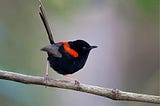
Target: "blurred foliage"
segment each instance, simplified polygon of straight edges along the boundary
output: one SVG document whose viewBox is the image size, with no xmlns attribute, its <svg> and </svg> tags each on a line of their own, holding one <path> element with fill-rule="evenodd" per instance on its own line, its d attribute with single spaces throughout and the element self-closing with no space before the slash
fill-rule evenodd
<svg viewBox="0 0 160 106">
<path fill-rule="evenodd" d="M 150 13 L 155 12 L 159 10 L 160 8 L 159 9 L 160 4 L 160 0 L 136 0 L 137 4 L 138 5 L 145 11 L 143 12 Z"/>
<path fill-rule="evenodd" d="M 87 3 L 87 0 L 49 0 L 48 2 L 44 2 L 44 6 L 46 4 L 48 8 L 47 10 L 50 9 L 50 11 L 53 15 L 53 12 L 55 14 L 57 14 L 61 17 L 65 17 L 63 16 L 67 17 L 65 16 L 70 16 L 70 13 L 72 13 L 76 10 L 80 9 L 81 6 L 85 4 L 83 3 Z"/>
</svg>

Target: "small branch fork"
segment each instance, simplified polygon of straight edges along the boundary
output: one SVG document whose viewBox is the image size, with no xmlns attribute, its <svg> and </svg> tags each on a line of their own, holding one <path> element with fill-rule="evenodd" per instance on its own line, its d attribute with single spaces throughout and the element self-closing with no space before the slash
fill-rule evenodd
<svg viewBox="0 0 160 106">
<path fill-rule="evenodd" d="M 117 89 L 112 89 L 100 87 L 96 86 L 88 85 L 80 83 L 79 88 L 78 90 L 76 85 L 75 87 L 75 84 L 69 81 L 61 80 L 57 80 L 49 79 L 49 81 L 47 83 L 45 82 L 43 77 L 35 76 L 26 75 L 18 73 L 5 71 L 4 70 L 0 70 L 0 79 L 13 81 L 26 84 L 42 85 L 50 87 L 53 87 L 67 89 L 74 90 L 91 94 L 97 95 L 108 98 L 115 100 L 131 101 L 144 102 L 158 104 L 160 104 L 160 96 L 151 95 L 141 94 L 136 93 L 128 92 L 121 91 Z"/>
</svg>

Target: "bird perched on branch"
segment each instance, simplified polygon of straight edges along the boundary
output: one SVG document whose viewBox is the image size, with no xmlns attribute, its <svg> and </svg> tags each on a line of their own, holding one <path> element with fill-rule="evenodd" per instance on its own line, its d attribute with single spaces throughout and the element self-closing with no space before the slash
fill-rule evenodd
<svg viewBox="0 0 160 106">
<path fill-rule="evenodd" d="M 45 77 L 45 81 L 49 80 L 48 79 L 48 61 L 49 63 L 51 68 L 52 68 L 57 72 L 60 74 L 64 75 L 65 77 L 75 81 L 75 84 L 79 84 L 79 81 L 76 79 L 68 75 L 68 74 L 72 74 L 80 70 L 85 64 L 88 57 L 89 53 L 93 48 L 97 48 L 97 46 L 92 46 L 85 41 L 83 40 L 77 40 L 73 41 L 61 42 L 55 43 L 53 39 L 52 32 L 47 19 L 45 12 L 44 7 L 41 1 L 42 0 L 39 0 L 40 6 L 39 4 L 40 10 L 39 14 L 41 18 L 47 32 L 49 40 L 51 45 L 46 46 L 41 49 L 43 51 L 47 52 L 48 56 L 47 61 L 48 59 L 46 70 Z"/>
</svg>

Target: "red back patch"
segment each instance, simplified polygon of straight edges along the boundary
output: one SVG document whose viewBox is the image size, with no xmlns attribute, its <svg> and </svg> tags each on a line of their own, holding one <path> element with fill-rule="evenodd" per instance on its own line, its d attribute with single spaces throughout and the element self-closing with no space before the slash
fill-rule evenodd
<svg viewBox="0 0 160 106">
<path fill-rule="evenodd" d="M 73 49 L 71 49 L 69 43 L 67 42 L 58 42 L 64 46 L 65 53 L 66 52 L 72 56 L 76 58 L 77 56 L 78 58 L 78 52 Z"/>
</svg>

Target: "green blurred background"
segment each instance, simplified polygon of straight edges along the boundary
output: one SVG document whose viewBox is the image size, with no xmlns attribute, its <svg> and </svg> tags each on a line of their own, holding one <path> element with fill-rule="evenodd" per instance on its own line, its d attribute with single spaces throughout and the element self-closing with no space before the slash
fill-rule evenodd
<svg viewBox="0 0 160 106">
<path fill-rule="evenodd" d="M 83 83 L 112 88 L 116 88 L 127 91 L 157 95 L 160 95 L 159 76 L 160 76 L 159 61 L 159 8 L 160 5 L 159 0 L 44 0 L 43 2 L 47 12 L 47 15 L 53 31 L 55 41 L 63 41 L 79 39 L 84 39 L 91 44 L 98 45 L 98 48 L 92 51 L 84 68 L 80 71 L 72 75 L 78 79 Z M 46 64 L 46 54 L 40 51 L 42 47 L 49 44 L 46 32 L 38 14 L 39 11 L 38 0 L 0 0 L 0 69 L 32 75 L 44 76 L 44 72 Z M 68 90 L 32 85 L 27 85 L 9 81 L 0 80 L 0 105 L 3 106 L 159 106 L 154 104 L 140 103 L 135 102 L 115 101 L 101 97 L 83 93 Z M 65 79 L 65 78 L 50 69 L 49 73 L 51 78 Z"/>
</svg>

